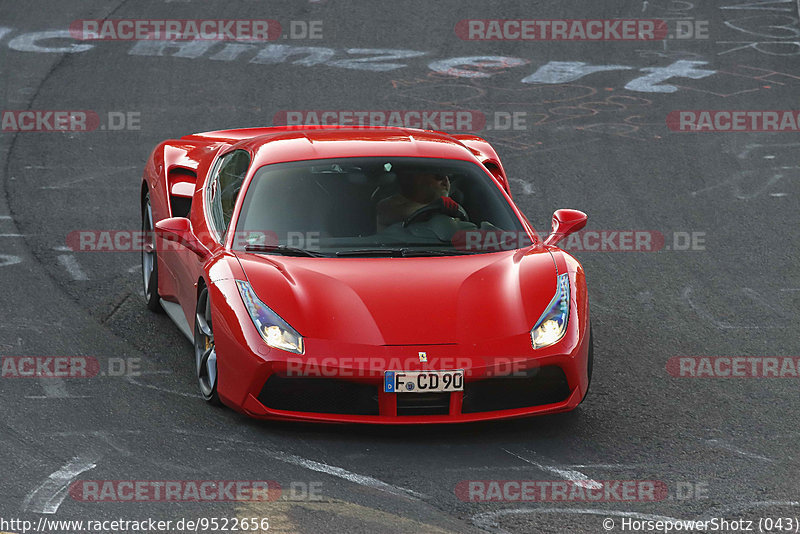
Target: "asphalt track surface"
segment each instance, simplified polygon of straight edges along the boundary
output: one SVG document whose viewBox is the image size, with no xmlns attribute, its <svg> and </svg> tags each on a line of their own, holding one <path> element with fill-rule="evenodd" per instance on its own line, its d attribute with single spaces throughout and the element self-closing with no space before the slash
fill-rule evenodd
<svg viewBox="0 0 800 534">
<path fill-rule="evenodd" d="M 800 515 L 800 423 L 797 379 L 694 379 L 670 377 L 665 364 L 674 356 L 795 356 L 799 354 L 800 278 L 797 229 L 800 209 L 800 133 L 675 133 L 664 122 L 672 110 L 788 110 L 800 108 L 800 30 L 796 1 L 668 1 L 411 2 L 110 1 L 4 1 L 0 3 L 0 86 L 4 109 L 121 111 L 139 113 L 139 129 L 1 134 L 3 195 L 0 204 L 0 351 L 3 356 L 94 356 L 105 370 L 111 358 L 141 359 L 142 375 L 85 379 L 0 379 L 0 516 L 5 519 L 171 519 L 209 517 L 267 517 L 276 532 L 604 532 L 602 518 L 648 518 L 757 518 Z M 504 113 L 527 112 L 526 129 L 479 131 L 496 146 L 511 177 L 513 196 L 536 228 L 547 231 L 553 210 L 569 206 L 589 213 L 589 230 L 650 230 L 665 236 L 665 247 L 655 252 L 576 251 L 588 277 L 595 342 L 594 378 L 588 399 L 572 414 L 463 426 L 382 428 L 259 422 L 203 403 L 197 396 L 190 346 L 166 316 L 149 313 L 143 304 L 137 252 L 72 252 L 64 247 L 71 230 L 138 230 L 140 174 L 147 155 L 160 140 L 199 131 L 271 124 L 276 113 L 287 110 L 479 110 L 492 121 Z M 64 31 L 73 20 L 112 18 L 234 19 L 323 20 L 323 39 L 277 42 L 331 48 L 337 60 L 363 57 L 350 49 L 398 49 L 425 53 L 381 63 L 400 63 L 390 70 L 369 70 L 356 63 L 302 64 L 303 54 L 275 63 L 253 61 L 262 45 L 224 54 L 220 42 L 209 48 L 157 50 L 131 42 L 97 42 L 82 50 L 69 38 L 42 40 L 31 32 Z M 708 20 L 709 38 L 644 42 L 471 42 L 456 37 L 454 24 L 466 18 L 627 18 Z M 80 502 L 65 493 L 69 483 L 81 480 L 273 480 L 297 491 L 271 503 Z M 453 490 L 463 480 L 561 480 L 572 477 L 600 480 L 653 480 L 666 482 L 671 497 L 658 502 L 463 502 Z M 502 68 L 466 67 L 484 78 L 435 74 L 430 63 L 447 58 L 491 55 L 522 59 L 524 64 Z M 549 61 L 625 66 L 558 83 L 522 83 Z M 631 82 L 683 59 L 712 74 L 636 84 Z M 688 231 L 704 239 L 692 250 L 674 250 Z M 318 499 L 303 498 L 309 483 L 318 489 Z"/>
</svg>

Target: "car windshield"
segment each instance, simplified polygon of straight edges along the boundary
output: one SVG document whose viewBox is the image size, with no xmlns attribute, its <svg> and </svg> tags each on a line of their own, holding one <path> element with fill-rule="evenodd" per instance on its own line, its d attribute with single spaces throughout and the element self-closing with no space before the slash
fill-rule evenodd
<svg viewBox="0 0 800 534">
<path fill-rule="evenodd" d="M 296 256 L 400 256 L 468 254 L 498 250 L 482 246 L 488 234 L 527 235 L 521 222 L 492 179 L 479 165 L 466 161 L 424 158 L 371 157 L 300 161 L 267 165 L 258 169 L 246 192 L 234 239 L 233 249 Z"/>
</svg>

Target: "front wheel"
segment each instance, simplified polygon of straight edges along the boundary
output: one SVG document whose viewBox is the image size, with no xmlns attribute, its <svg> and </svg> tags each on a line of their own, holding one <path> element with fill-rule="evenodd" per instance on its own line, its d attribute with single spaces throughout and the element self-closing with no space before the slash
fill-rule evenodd
<svg viewBox="0 0 800 534">
<path fill-rule="evenodd" d="M 200 392 L 204 400 L 213 405 L 221 405 L 217 391 L 217 382 L 218 378 L 217 367 L 217 355 L 214 340 L 210 297 L 208 288 L 203 287 L 198 299 L 195 316 L 194 335 L 194 347 L 197 378 Z"/>
<path fill-rule="evenodd" d="M 144 240 L 141 256 L 144 295 L 147 307 L 152 311 L 161 312 L 160 297 L 158 291 L 158 269 L 152 208 L 150 201 L 149 194 L 147 194 L 142 205 L 142 232 Z"/>
<path fill-rule="evenodd" d="M 588 393 L 591 382 L 593 369 L 593 337 L 592 328 L 590 324 L 590 333 L 588 354 L 587 361 L 587 372 L 588 378 L 586 391 L 581 401 L 581 403 L 585 400 Z"/>
</svg>

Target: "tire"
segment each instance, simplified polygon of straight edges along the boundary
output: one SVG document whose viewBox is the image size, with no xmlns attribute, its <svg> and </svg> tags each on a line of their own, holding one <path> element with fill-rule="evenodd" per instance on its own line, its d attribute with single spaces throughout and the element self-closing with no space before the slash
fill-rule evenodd
<svg viewBox="0 0 800 534">
<path fill-rule="evenodd" d="M 591 383 L 593 367 L 593 337 L 592 328 L 590 324 L 590 334 L 588 354 L 587 361 L 587 371 L 588 379 L 586 391 L 581 401 L 581 403 L 585 400 L 588 394 Z"/>
<path fill-rule="evenodd" d="M 145 197 L 142 206 L 142 230 L 144 238 L 144 246 L 141 253 L 142 275 L 145 300 L 148 309 L 154 312 L 163 312 L 160 302 L 160 296 L 158 292 L 158 266 L 152 210 L 149 193 Z"/>
<path fill-rule="evenodd" d="M 202 287 L 199 295 L 195 313 L 194 328 L 194 347 L 196 375 L 200 392 L 204 400 L 210 404 L 217 406 L 221 405 L 217 390 L 218 375 L 217 370 L 217 356 L 214 342 L 213 327 L 211 316 L 211 302 L 208 287 Z"/>
</svg>

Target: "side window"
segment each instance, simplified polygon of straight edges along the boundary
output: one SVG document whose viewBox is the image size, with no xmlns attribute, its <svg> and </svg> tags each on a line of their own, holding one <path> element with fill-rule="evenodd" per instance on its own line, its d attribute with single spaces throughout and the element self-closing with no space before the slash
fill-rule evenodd
<svg viewBox="0 0 800 534">
<path fill-rule="evenodd" d="M 212 223 L 222 237 L 226 233 L 232 217 L 234 207 L 250 162 L 249 154 L 243 150 L 237 150 L 223 156 L 216 167 L 215 174 L 210 184 L 209 195 Z"/>
</svg>

